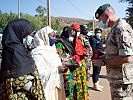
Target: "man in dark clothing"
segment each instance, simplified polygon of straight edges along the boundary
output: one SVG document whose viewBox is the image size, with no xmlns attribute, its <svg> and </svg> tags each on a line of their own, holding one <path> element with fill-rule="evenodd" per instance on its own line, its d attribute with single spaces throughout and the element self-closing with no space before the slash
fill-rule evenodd
<svg viewBox="0 0 133 100">
<path fill-rule="evenodd" d="M 100 28 L 96 28 L 95 31 L 95 35 L 90 37 L 90 43 L 93 51 L 93 55 L 92 59 L 98 59 L 100 55 L 101 56 L 103 53 L 103 45 L 101 40 L 101 36 L 102 30 Z M 92 78 L 94 86 L 94 89 L 100 91 L 102 91 L 103 86 L 101 86 L 98 84 L 98 80 L 101 69 L 102 68 L 98 66 L 94 66 L 93 64 L 93 73 Z"/>
</svg>

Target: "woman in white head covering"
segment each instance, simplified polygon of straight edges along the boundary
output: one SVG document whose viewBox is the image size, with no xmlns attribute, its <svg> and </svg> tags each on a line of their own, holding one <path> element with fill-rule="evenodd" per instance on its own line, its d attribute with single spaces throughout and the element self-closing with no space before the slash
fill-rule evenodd
<svg viewBox="0 0 133 100">
<path fill-rule="evenodd" d="M 37 67 L 39 72 L 42 83 L 44 87 L 44 89 L 46 100 L 65 100 L 65 93 L 64 88 L 63 75 L 59 73 L 62 72 L 63 72 L 68 69 L 67 68 L 62 66 L 61 60 L 60 60 L 59 56 L 56 51 L 56 48 L 52 46 L 50 46 L 49 42 L 49 38 L 48 34 L 49 34 L 55 31 L 48 26 L 46 27 L 45 27 L 40 30 L 35 34 L 34 41 L 36 48 L 33 49 L 31 53 Z"/>
</svg>

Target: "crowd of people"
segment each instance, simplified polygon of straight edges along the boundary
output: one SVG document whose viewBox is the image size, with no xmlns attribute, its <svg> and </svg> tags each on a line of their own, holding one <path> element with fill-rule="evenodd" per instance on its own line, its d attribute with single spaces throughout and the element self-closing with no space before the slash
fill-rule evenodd
<svg viewBox="0 0 133 100">
<path fill-rule="evenodd" d="M 102 32 L 102 28 L 96 28 L 93 35 L 90 33 L 87 25 L 81 25 L 74 23 L 69 26 L 65 26 L 62 31 L 59 37 L 56 37 L 56 31 L 48 26 L 44 27 L 36 32 L 34 30 L 33 24 L 25 19 L 17 19 L 10 22 L 5 28 L 3 32 L 2 43 L 3 50 L 2 51 L 2 59 L 0 73 L 0 100 L 89 100 L 89 86 L 90 72 L 90 68 L 93 67 L 92 82 L 93 80 L 93 88 L 98 91 L 102 91 L 103 86 L 99 85 L 99 76 L 102 66 L 107 66 L 107 74 L 111 89 L 111 94 L 112 100 L 132 100 L 131 93 L 132 93 L 133 73 L 133 61 L 132 57 L 133 53 L 132 47 L 133 49 L 133 31 L 131 27 L 128 23 L 122 19 L 118 19 L 115 14 L 114 10 L 110 4 L 105 4 L 100 6 L 95 13 L 95 17 L 99 20 L 103 27 L 107 26 L 112 28 L 110 33 L 107 35 L 106 50 L 104 50 L 103 45 L 101 40 Z"/>
</svg>

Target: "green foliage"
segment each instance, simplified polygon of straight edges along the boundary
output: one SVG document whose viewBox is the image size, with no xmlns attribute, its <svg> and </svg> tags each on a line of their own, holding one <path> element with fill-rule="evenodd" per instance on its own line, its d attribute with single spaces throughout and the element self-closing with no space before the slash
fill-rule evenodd
<svg viewBox="0 0 133 100">
<path fill-rule="evenodd" d="M 0 13 L 0 20 L 1 24 L 0 22 L 0 28 L 4 29 L 8 22 L 9 22 L 17 18 L 16 14 L 10 13 L 11 14 L 5 13 Z"/>
<path fill-rule="evenodd" d="M 126 10 L 127 14 L 126 12 L 127 15 L 127 18 L 126 18 L 129 24 L 133 27 L 133 0 L 120 0 L 120 2 L 128 2 L 129 4 L 129 8 L 128 6 Z"/>
<path fill-rule="evenodd" d="M 28 14 L 24 14 L 22 13 L 20 14 L 21 18 L 26 19 L 32 23 L 33 23 L 34 26 L 36 31 L 46 26 L 47 26 L 47 17 L 45 16 L 32 16 Z M 0 29 L 4 29 L 7 24 L 11 21 L 18 18 L 18 15 L 14 13 L 10 12 L 11 13 L 2 13 L 1 11 L 0 16 L 0 23 L 1 21 L 0 25 Z M 51 22 L 52 25 L 50 26 L 55 30 L 57 31 L 57 34 L 60 34 L 61 29 L 62 31 L 63 26 L 61 26 L 60 22 L 56 19 L 53 17 L 51 19 L 52 24 Z"/>
<path fill-rule="evenodd" d="M 40 5 L 35 9 L 39 16 L 44 16 L 44 15 L 46 12 L 46 8 Z"/>
<path fill-rule="evenodd" d="M 28 15 L 24 15 L 22 16 L 21 17 L 21 18 L 26 19 L 31 22 L 34 26 L 36 31 L 40 29 L 46 25 L 45 22 L 47 21 L 43 19 L 45 18 L 41 16 L 34 16 Z"/>
<path fill-rule="evenodd" d="M 60 33 L 63 28 L 63 26 L 61 26 L 60 22 L 53 17 L 51 17 L 51 23 L 52 21 L 51 25 L 52 23 L 51 27 L 58 32 L 56 33 L 58 34 L 62 34 Z"/>
<path fill-rule="evenodd" d="M 87 24 L 86 25 L 88 26 L 89 30 L 93 30 L 93 21 L 92 21 Z"/>
</svg>

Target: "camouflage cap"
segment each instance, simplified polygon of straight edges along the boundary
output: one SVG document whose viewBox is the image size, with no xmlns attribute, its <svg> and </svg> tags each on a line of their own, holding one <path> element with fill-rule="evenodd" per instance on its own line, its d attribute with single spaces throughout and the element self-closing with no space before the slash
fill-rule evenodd
<svg viewBox="0 0 133 100">
<path fill-rule="evenodd" d="M 95 13 L 95 18 L 97 19 L 103 14 L 106 9 L 107 8 L 111 5 L 109 4 L 103 4 L 103 5 L 99 7 Z"/>
</svg>

